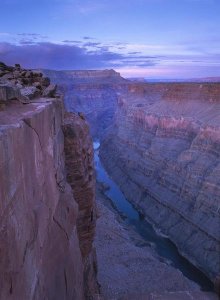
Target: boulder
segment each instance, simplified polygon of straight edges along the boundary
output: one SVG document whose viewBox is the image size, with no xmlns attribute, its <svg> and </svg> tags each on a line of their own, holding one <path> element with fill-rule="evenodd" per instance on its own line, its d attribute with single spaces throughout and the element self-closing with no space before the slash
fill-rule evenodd
<svg viewBox="0 0 220 300">
<path fill-rule="evenodd" d="M 57 85 L 53 84 L 50 84 L 43 92 L 43 97 L 55 97 L 55 96 Z"/>
<path fill-rule="evenodd" d="M 31 71 L 27 71 L 25 75 L 26 78 L 31 78 L 33 74 Z"/>
<path fill-rule="evenodd" d="M 15 64 L 15 70 L 16 70 L 20 71 L 21 69 L 21 68 L 20 64 Z"/>
<path fill-rule="evenodd" d="M 2 62 L 0 62 L 0 70 L 6 70 L 11 72 L 12 70 L 13 72 L 13 67 L 9 66 L 8 66 Z"/>
<path fill-rule="evenodd" d="M 34 77 L 43 77 L 43 74 L 39 71 L 34 71 L 33 74 Z"/>
<path fill-rule="evenodd" d="M 41 80 L 41 84 L 46 87 L 48 87 L 50 84 L 50 79 L 47 77 L 42 77 Z"/>
<path fill-rule="evenodd" d="M 14 78 L 18 78 L 21 77 L 21 72 L 19 70 L 15 70 L 13 73 Z"/>
<path fill-rule="evenodd" d="M 33 85 L 34 86 L 39 89 L 41 90 L 42 88 L 41 84 L 39 83 L 41 82 L 34 82 Z"/>
<path fill-rule="evenodd" d="M 1 75 L 1 79 L 6 81 L 9 80 L 13 79 L 14 77 L 13 73 L 8 72 L 6 73 L 2 76 Z"/>
<path fill-rule="evenodd" d="M 18 88 L 13 86 L 9 84 L 0 84 L 0 101 L 5 101 L 3 102 L 9 101 L 15 99 L 19 99 L 21 95 L 19 90 Z"/>
<path fill-rule="evenodd" d="M 40 96 L 40 92 L 37 88 L 33 86 L 28 86 L 30 87 L 25 87 L 20 90 L 21 94 L 25 99 L 29 99 L 30 100 L 36 97 Z"/>
</svg>

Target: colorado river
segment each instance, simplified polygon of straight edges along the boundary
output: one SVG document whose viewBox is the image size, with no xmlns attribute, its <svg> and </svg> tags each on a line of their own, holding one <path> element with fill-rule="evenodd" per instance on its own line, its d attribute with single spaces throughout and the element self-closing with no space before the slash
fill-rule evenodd
<svg viewBox="0 0 220 300">
<path fill-rule="evenodd" d="M 154 228 L 126 199 L 115 182 L 111 179 L 105 170 L 99 158 L 99 150 L 100 142 L 94 142 L 95 158 L 95 165 L 97 176 L 97 181 L 104 183 L 108 187 L 105 192 L 105 195 L 109 198 L 119 214 L 123 216 L 126 223 L 132 227 L 144 240 L 152 245 L 155 249 L 159 256 L 160 256 L 170 263 L 169 264 L 178 269 L 183 273 L 186 277 L 195 282 L 200 286 L 202 290 L 207 291 L 213 291 L 213 285 L 211 281 L 198 269 L 180 254 L 177 248 L 173 242 L 168 238 L 161 235 L 157 232 Z"/>
</svg>

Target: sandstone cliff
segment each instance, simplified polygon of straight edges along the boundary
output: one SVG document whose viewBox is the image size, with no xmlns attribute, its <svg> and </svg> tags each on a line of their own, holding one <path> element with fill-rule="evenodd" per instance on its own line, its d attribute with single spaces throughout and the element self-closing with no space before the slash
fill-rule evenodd
<svg viewBox="0 0 220 300">
<path fill-rule="evenodd" d="M 181 252 L 192 262 L 202 270 L 215 282 L 219 281 L 220 267 L 220 187 L 220 84 L 181 83 L 159 84 L 133 84 L 129 87 L 129 93 L 122 93 L 118 99 L 118 108 L 116 112 L 114 123 L 110 131 L 101 144 L 101 159 L 109 172 L 120 186 L 127 198 L 139 208 L 142 213 L 156 225 L 175 242 Z"/>
<path fill-rule="evenodd" d="M 95 223 L 94 182 L 92 143 L 88 135 L 88 128 L 84 121 L 77 114 L 67 121 L 70 126 L 76 126 L 75 136 L 64 124 L 65 137 L 62 128 L 64 121 L 62 100 L 55 95 L 55 86 L 50 86 L 49 79 L 45 79 L 41 74 L 27 70 L 22 70 L 18 65 L 14 68 L 0 64 L 0 100 L 1 104 L 0 119 L 0 251 L 0 299 L 14 299 L 18 300 L 41 299 L 94 299 L 98 290 L 95 275 L 96 268 L 95 253 L 92 246 Z M 72 161 L 75 165 L 75 172 L 81 173 L 82 177 L 71 187 L 66 178 L 66 173 Z M 69 155 L 69 150 L 67 146 L 73 140 L 72 150 L 73 154 Z M 77 142 L 87 151 L 82 154 L 77 146 Z M 87 218 L 88 211 L 93 212 L 94 218 Z M 83 172 L 90 168 L 90 178 Z M 79 123 L 81 126 L 80 135 L 77 131 Z M 88 187 L 83 194 L 83 185 Z M 65 159 L 65 151 L 68 159 Z M 84 165 L 80 165 L 83 159 Z M 82 194 L 78 195 L 79 190 Z"/>
</svg>

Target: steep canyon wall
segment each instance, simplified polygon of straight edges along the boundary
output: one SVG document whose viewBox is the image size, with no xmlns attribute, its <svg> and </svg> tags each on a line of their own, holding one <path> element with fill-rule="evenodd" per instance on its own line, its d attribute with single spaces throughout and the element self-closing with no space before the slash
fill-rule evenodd
<svg viewBox="0 0 220 300">
<path fill-rule="evenodd" d="M 127 198 L 149 219 L 174 241 L 182 253 L 209 276 L 216 284 L 219 279 L 220 271 L 220 134 L 220 83 L 194 83 L 142 84 L 134 83 L 130 85 L 129 92 L 123 93 L 118 97 L 118 105 L 113 124 L 108 133 L 102 141 L 100 153 L 102 161 L 111 175 L 120 186 Z"/>
<path fill-rule="evenodd" d="M 58 84 L 59 88 L 65 96 L 65 104 L 67 111 L 82 112 L 85 116 L 89 124 L 93 138 L 99 138 L 105 134 L 107 128 L 112 124 L 114 115 L 116 110 L 118 93 L 128 89 L 129 82 L 120 76 L 121 75 L 113 70 L 104 70 L 98 71 L 94 70 L 88 71 L 57 71 L 43 70 L 44 74 L 50 77 L 54 83 Z"/>
<path fill-rule="evenodd" d="M 29 70 L 21 70 L 20 66 L 7 68 L 2 63 L 0 75 L 0 102 L 1 106 L 0 117 L 0 254 L 0 299 L 78 299 L 95 299 L 98 289 L 96 278 L 96 268 L 95 251 L 92 246 L 95 227 L 95 211 L 93 155 L 92 142 L 86 122 L 77 115 L 72 115 L 64 120 L 63 101 L 55 94 L 55 87 L 49 85 L 49 80 Z M 71 171 L 71 165 L 74 166 L 75 178 Z M 75 174 L 81 174 L 79 179 Z M 84 149 L 83 155 L 80 148 Z M 43 82 L 47 82 L 44 87 Z"/>
</svg>

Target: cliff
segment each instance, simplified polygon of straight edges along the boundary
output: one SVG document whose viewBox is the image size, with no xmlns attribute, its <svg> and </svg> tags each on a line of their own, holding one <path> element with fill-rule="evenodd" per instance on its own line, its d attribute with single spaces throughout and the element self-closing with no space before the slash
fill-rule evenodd
<svg viewBox="0 0 220 300">
<path fill-rule="evenodd" d="M 88 134 L 88 125 L 77 115 L 73 115 L 64 121 L 63 102 L 56 94 L 56 88 L 50 85 L 49 79 L 44 77 L 39 73 L 21 69 L 19 65 L 14 68 L 0 64 L 0 101 L 1 105 L 0 118 L 0 249 L 1 256 L 0 263 L 0 299 L 89 299 L 95 299 L 98 289 L 96 281 L 96 270 L 95 251 L 92 247 L 95 224 L 95 200 L 93 191 L 94 177 L 92 141 Z M 75 165 L 75 172 L 81 173 L 82 178 L 72 178 L 71 186 L 69 183 L 71 175 L 69 171 L 71 162 Z M 72 142 L 73 154 L 69 153 L 68 145 Z M 85 149 L 82 158 L 78 144 Z M 88 211 L 94 214 L 94 218 L 88 218 Z M 90 178 L 83 172 L 90 169 Z M 68 127 L 75 127 L 75 135 Z M 78 123 L 82 128 L 78 135 Z M 83 194 L 83 185 L 88 187 Z M 78 191 L 82 191 L 79 198 Z M 83 159 L 84 165 L 80 164 Z"/>
<path fill-rule="evenodd" d="M 76 112 L 78 111 L 83 112 L 90 126 L 92 136 L 95 138 L 100 138 L 104 134 L 106 130 L 112 123 L 117 103 L 117 96 L 120 91 L 126 89 L 130 82 L 121 77 L 120 74 L 113 70 L 69 71 L 59 71 L 43 70 L 43 73 L 51 78 L 52 82 L 58 84 L 59 89 L 64 95 L 66 111 L 72 111 Z"/>
<path fill-rule="evenodd" d="M 63 128 L 65 138 L 64 145 L 66 161 L 67 179 L 73 191 L 74 198 L 78 204 L 79 212 L 76 225 L 79 239 L 79 244 L 82 256 L 84 268 L 84 273 L 85 293 L 88 299 L 92 299 L 93 295 L 97 293 L 96 272 L 97 274 L 96 256 L 96 252 L 93 246 L 93 242 L 95 233 L 96 221 L 95 190 L 95 178 L 93 157 L 94 157 L 92 141 L 90 135 L 88 126 L 84 118 L 81 114 L 66 113 Z"/>
<path fill-rule="evenodd" d="M 216 83 L 210 84 L 189 83 L 149 84 L 137 84 L 133 83 L 130 87 L 128 93 L 121 93 L 118 99 L 118 106 L 113 124 L 107 135 L 102 141 L 100 153 L 102 161 L 111 175 L 117 182 L 128 199 L 153 223 L 157 225 L 177 245 L 179 249 L 187 258 L 204 272 L 217 284 L 220 273 L 220 260 L 219 256 L 220 248 L 219 220 L 220 210 L 220 121 L 220 84 Z"/>
</svg>

